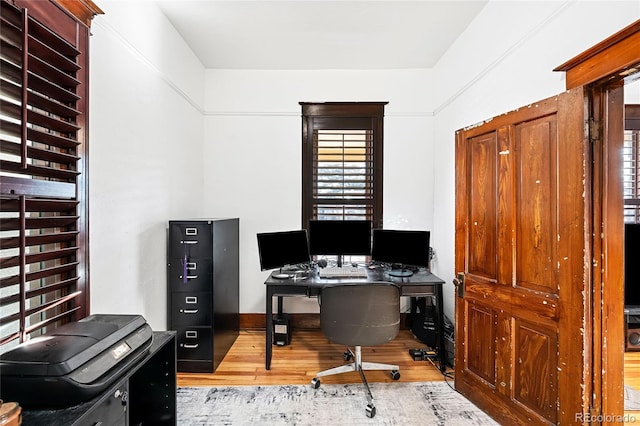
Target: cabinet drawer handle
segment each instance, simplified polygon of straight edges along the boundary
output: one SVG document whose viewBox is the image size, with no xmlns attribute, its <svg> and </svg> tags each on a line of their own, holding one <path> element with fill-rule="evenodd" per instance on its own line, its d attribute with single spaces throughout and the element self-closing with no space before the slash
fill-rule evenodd
<svg viewBox="0 0 640 426">
<path fill-rule="evenodd" d="M 199 242 L 196 240 L 181 240 L 180 243 L 183 244 L 196 244 Z"/>
<path fill-rule="evenodd" d="M 197 344 L 183 344 L 183 347 L 189 349 L 194 349 L 198 348 L 199 345 Z"/>
<path fill-rule="evenodd" d="M 198 275 L 187 275 L 186 278 L 189 279 L 197 279 L 198 277 Z M 183 277 L 181 274 L 180 279 L 184 278 Z"/>
<path fill-rule="evenodd" d="M 181 308 L 180 312 L 182 313 L 189 314 L 194 314 L 198 313 L 198 309 L 194 309 L 188 310 L 186 309 L 182 310 Z"/>
</svg>

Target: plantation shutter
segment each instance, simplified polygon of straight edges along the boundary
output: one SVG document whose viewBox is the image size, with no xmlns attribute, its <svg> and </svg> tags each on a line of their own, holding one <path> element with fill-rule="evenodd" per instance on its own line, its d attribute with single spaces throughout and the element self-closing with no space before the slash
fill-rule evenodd
<svg viewBox="0 0 640 426">
<path fill-rule="evenodd" d="M 314 218 L 322 220 L 373 220 L 374 200 L 374 189 L 373 132 L 369 130 L 314 130 L 313 138 L 314 142 L 313 157 L 313 212 Z"/>
<path fill-rule="evenodd" d="M 623 149 L 623 184 L 624 206 L 624 219 L 625 223 L 640 223 L 640 105 L 627 105 L 625 108 L 625 125 Z"/>
<path fill-rule="evenodd" d="M 86 175 L 87 153 L 88 27 L 56 2 L 50 1 L 29 2 L 21 1 L 9 2 L 2 0 L 0 15 L 0 185 L 0 344 L 3 351 L 51 327 L 86 316 L 89 308 L 88 280 L 87 189 Z M 91 11 L 83 10 L 85 18 L 100 11 L 96 8 Z M 92 2 L 83 2 L 84 7 Z"/>
<path fill-rule="evenodd" d="M 303 227 L 311 220 L 370 220 L 377 226 L 381 226 L 382 220 L 382 138 L 384 107 L 385 103 L 323 103 L 319 104 L 301 103 L 303 120 Z"/>
</svg>

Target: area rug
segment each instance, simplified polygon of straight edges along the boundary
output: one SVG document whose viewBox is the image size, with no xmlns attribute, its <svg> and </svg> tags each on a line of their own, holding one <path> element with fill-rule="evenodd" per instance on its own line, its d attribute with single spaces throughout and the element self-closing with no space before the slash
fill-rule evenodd
<svg viewBox="0 0 640 426">
<path fill-rule="evenodd" d="M 177 424 L 181 426 L 212 425 L 250 425 L 254 426 L 269 425 L 328 425 L 332 426 L 349 425 L 404 425 L 414 424 L 431 425 L 498 425 L 492 419 L 444 382 L 430 382 L 416 383 L 401 382 L 397 383 L 370 383 L 377 414 L 372 418 L 367 417 L 365 409 L 367 402 L 362 384 L 323 384 L 317 390 L 308 385 L 209 387 L 180 387 L 177 391 Z"/>
<path fill-rule="evenodd" d="M 633 388 L 625 385 L 624 388 L 624 410 L 631 410 L 636 411 L 640 410 L 640 391 Z"/>
</svg>

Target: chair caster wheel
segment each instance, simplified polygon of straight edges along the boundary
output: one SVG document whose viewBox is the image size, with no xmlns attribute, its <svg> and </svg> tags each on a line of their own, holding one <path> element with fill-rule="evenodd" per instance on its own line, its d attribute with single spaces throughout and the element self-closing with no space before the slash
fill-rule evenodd
<svg viewBox="0 0 640 426">
<path fill-rule="evenodd" d="M 313 378 L 311 382 L 312 388 L 314 389 L 318 389 L 320 386 L 320 380 L 317 378 Z"/>
<path fill-rule="evenodd" d="M 391 371 L 391 376 L 393 380 L 398 380 L 400 377 L 400 372 L 398 370 L 395 370 Z"/>
<path fill-rule="evenodd" d="M 372 404 L 368 404 L 366 408 L 366 413 L 367 417 L 372 418 L 374 417 L 376 413 L 376 409 L 374 405 Z"/>
<path fill-rule="evenodd" d="M 343 359 L 348 362 L 349 361 L 351 360 L 352 356 L 350 352 L 349 351 L 345 351 L 343 355 Z"/>
</svg>

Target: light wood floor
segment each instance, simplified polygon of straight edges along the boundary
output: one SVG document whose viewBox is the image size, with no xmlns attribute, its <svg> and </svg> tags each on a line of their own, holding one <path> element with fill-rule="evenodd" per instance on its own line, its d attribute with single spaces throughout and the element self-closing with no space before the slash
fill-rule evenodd
<svg viewBox="0 0 640 426">
<path fill-rule="evenodd" d="M 288 384 L 310 384 L 316 372 L 344 364 L 343 354 L 345 350 L 344 346 L 330 343 L 320 331 L 293 331 L 290 345 L 278 347 L 274 346 L 270 371 L 265 369 L 265 330 L 243 330 L 229 352 L 225 357 L 214 374 L 186 373 L 179 373 L 177 379 L 179 386 L 267 385 Z M 414 338 L 409 330 L 401 330 L 399 335 L 395 340 L 379 347 L 362 349 L 362 361 L 398 364 L 401 376 L 398 381 L 431 381 L 444 380 L 443 375 L 429 361 L 414 361 L 408 351 L 413 348 L 426 348 L 424 344 Z M 358 383 L 360 379 L 358 373 L 354 372 L 333 376 L 322 377 L 322 383 Z M 393 381 L 389 373 L 385 371 L 371 371 L 366 373 L 368 382 L 380 382 Z"/>
<path fill-rule="evenodd" d="M 624 384 L 630 386 L 640 391 L 640 351 L 634 351 L 632 352 L 625 352 L 624 360 Z"/>
<path fill-rule="evenodd" d="M 344 347 L 330 343 L 319 331 L 293 331 L 291 345 L 279 347 L 274 346 L 270 371 L 265 369 L 265 336 L 263 330 L 243 330 L 227 355 L 214 374 L 179 373 L 177 377 L 177 386 L 218 386 L 298 384 L 309 384 L 316 372 L 344 364 L 343 355 Z M 365 361 L 397 364 L 400 368 L 400 382 L 435 381 L 445 380 L 442 374 L 429 361 L 414 361 L 409 354 L 409 349 L 427 347 L 406 330 L 401 330 L 397 338 L 388 344 L 373 348 L 363 348 L 362 356 Z M 625 384 L 640 390 L 640 352 L 625 352 Z M 361 380 L 356 372 L 321 378 L 323 383 L 357 383 Z M 387 371 L 370 371 L 365 373 L 369 382 L 392 382 L 390 375 Z M 640 420 L 640 411 L 626 413 Z M 454 372 L 448 367 L 447 374 L 452 376 Z M 454 381 L 450 378 L 446 378 L 449 383 Z"/>
<path fill-rule="evenodd" d="M 640 351 L 636 352 L 625 352 L 624 359 L 624 384 L 632 387 L 637 390 L 640 390 Z M 636 423 L 640 418 L 640 411 L 625 411 L 625 416 L 629 418 L 625 420 L 624 424 L 638 424 Z"/>
</svg>

